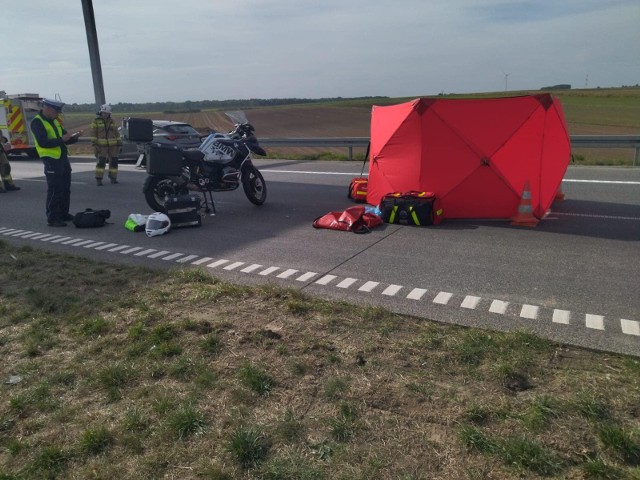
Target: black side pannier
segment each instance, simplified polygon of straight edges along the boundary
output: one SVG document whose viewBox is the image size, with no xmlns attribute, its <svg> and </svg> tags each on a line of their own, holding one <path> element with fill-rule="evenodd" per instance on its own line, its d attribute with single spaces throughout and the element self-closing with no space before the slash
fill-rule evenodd
<svg viewBox="0 0 640 480">
<path fill-rule="evenodd" d="M 168 216 L 171 221 L 171 228 L 193 227 L 201 225 L 201 217 L 199 212 L 200 208 L 200 198 L 194 194 L 169 196 L 165 202 L 165 209 Z"/>
<path fill-rule="evenodd" d="M 159 147 L 152 144 L 147 150 L 148 157 L 146 164 L 146 169 L 147 173 L 152 175 L 175 176 L 179 176 L 182 172 L 182 168 L 184 163 L 183 156 L 181 151 L 172 147 Z"/>
<path fill-rule="evenodd" d="M 125 124 L 124 135 L 125 139 L 137 143 L 147 143 L 153 141 L 153 125 L 152 120 L 140 118 L 129 118 L 124 120 Z"/>
</svg>

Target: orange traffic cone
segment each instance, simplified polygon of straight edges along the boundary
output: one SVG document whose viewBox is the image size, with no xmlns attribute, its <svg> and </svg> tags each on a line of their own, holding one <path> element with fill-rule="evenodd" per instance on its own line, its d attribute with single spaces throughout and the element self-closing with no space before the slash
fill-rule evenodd
<svg viewBox="0 0 640 480">
<path fill-rule="evenodd" d="M 532 211 L 531 196 L 529 182 L 526 180 L 521 198 L 521 201 L 516 216 L 512 217 L 511 221 L 511 225 L 531 227 L 535 227 L 539 221 L 535 216 L 534 218 Z"/>
<path fill-rule="evenodd" d="M 565 199 L 565 195 L 562 190 L 562 183 L 561 183 L 555 196 L 554 201 L 564 201 Z"/>
</svg>

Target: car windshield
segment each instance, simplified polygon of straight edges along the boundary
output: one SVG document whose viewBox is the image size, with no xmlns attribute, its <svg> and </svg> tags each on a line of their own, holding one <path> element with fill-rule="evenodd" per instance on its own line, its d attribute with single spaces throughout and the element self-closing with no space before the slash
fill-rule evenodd
<svg viewBox="0 0 640 480">
<path fill-rule="evenodd" d="M 164 128 L 167 132 L 172 134 L 191 135 L 198 135 L 198 132 L 190 125 L 183 124 L 181 125 L 169 125 Z"/>
</svg>

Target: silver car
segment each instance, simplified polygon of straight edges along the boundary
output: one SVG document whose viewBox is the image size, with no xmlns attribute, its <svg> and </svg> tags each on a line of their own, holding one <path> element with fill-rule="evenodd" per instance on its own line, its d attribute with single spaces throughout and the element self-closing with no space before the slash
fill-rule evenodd
<svg viewBox="0 0 640 480">
<path fill-rule="evenodd" d="M 176 146 L 183 149 L 188 148 L 197 148 L 202 143 L 202 136 L 194 127 L 187 123 L 174 121 L 162 120 L 153 120 L 153 143 L 158 143 L 166 145 Z M 121 152 L 119 156 L 120 159 L 137 159 L 144 150 L 144 145 L 126 140 L 126 134 L 120 126 L 120 132 L 123 139 L 123 143 Z"/>
</svg>

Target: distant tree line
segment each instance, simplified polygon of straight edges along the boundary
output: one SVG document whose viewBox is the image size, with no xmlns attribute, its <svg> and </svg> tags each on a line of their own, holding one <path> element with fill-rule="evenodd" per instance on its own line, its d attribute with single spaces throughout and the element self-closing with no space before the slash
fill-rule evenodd
<svg viewBox="0 0 640 480">
<path fill-rule="evenodd" d="M 236 109 L 267 106 L 275 106 L 297 104 L 306 104 L 350 100 L 385 99 L 389 97 L 381 96 L 367 96 L 365 97 L 351 97 L 347 98 L 339 97 L 312 99 L 290 98 L 262 99 L 207 100 L 200 101 L 170 102 L 129 103 L 121 102 L 111 105 L 114 111 L 119 113 L 138 112 L 160 112 L 172 113 L 197 112 L 207 109 Z M 74 103 L 65 105 L 65 112 L 95 112 L 97 108 L 95 104 L 80 104 Z"/>
<path fill-rule="evenodd" d="M 557 85 L 549 86 L 541 88 L 541 90 L 545 91 L 554 90 L 566 90 L 571 89 L 571 85 L 569 84 L 559 84 Z"/>
</svg>

